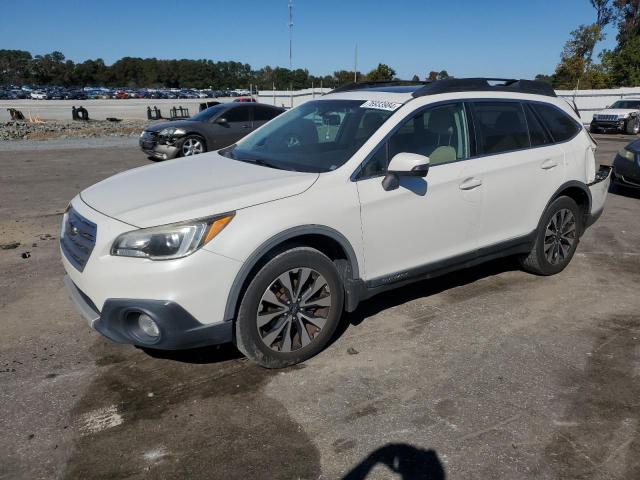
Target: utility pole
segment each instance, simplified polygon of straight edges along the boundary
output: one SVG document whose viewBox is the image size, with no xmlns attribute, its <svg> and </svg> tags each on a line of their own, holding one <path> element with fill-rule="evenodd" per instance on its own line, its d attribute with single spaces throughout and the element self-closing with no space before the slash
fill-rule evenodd
<svg viewBox="0 0 640 480">
<path fill-rule="evenodd" d="M 290 75 L 293 75 L 292 52 L 292 44 L 293 20 L 293 0 L 289 0 L 288 4 L 289 20 L 288 27 L 289 25 L 289 63 Z M 292 80 L 290 83 L 290 107 L 293 108 L 293 101 Z"/>
<path fill-rule="evenodd" d="M 358 54 L 358 46 L 356 42 L 355 48 L 354 67 L 354 83 L 357 83 L 358 79 L 357 78 L 357 74 Z"/>
</svg>

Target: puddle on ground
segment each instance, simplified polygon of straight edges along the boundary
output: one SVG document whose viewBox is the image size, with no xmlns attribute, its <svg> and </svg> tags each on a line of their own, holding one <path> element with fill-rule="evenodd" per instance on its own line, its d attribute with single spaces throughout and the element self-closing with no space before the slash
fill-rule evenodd
<svg viewBox="0 0 640 480">
<path fill-rule="evenodd" d="M 98 373 L 72 411 L 76 435 L 72 454 L 67 463 L 63 478 L 72 479 L 152 478 L 170 479 L 175 478 L 247 479 L 256 478 L 318 478 L 320 474 L 319 452 L 300 426 L 290 418 L 280 402 L 264 395 L 263 388 L 273 375 L 287 375 L 291 370 L 265 370 L 240 358 L 225 358 L 225 351 L 210 350 L 203 358 L 180 354 L 162 354 L 160 359 L 132 347 L 112 344 L 100 338 L 92 347 Z"/>
</svg>

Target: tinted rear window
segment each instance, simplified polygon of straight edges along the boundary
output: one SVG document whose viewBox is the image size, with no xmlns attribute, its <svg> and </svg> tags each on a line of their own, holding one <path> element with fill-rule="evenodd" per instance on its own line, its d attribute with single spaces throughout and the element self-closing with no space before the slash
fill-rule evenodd
<svg viewBox="0 0 640 480">
<path fill-rule="evenodd" d="M 544 104 L 533 104 L 533 107 L 542 119 L 551 133 L 555 142 L 562 142 L 568 140 L 576 135 L 581 128 L 574 119 L 571 118 L 568 114 L 553 106 Z"/>
<path fill-rule="evenodd" d="M 530 135 L 531 145 L 534 147 L 545 145 L 552 143 L 545 129 L 533 111 L 530 105 L 525 105 L 525 109 L 526 117 Z"/>
<path fill-rule="evenodd" d="M 528 130 L 522 105 L 515 102 L 475 102 L 473 108 L 479 143 L 479 154 L 496 154 L 530 147 Z"/>
<path fill-rule="evenodd" d="M 249 122 L 249 105 L 239 105 L 241 106 L 229 108 L 224 114 L 224 118 L 229 122 Z"/>
<path fill-rule="evenodd" d="M 279 115 L 282 112 L 278 109 L 269 107 L 255 105 L 254 108 L 254 121 L 267 121 L 272 119 Z"/>
</svg>

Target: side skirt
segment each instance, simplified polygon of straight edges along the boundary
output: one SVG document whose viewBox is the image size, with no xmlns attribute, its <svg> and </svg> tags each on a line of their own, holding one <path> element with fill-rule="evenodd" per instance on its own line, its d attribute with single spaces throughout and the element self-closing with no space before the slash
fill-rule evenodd
<svg viewBox="0 0 640 480">
<path fill-rule="evenodd" d="M 370 298 L 379 293 L 419 281 L 434 278 L 455 271 L 471 267 L 491 260 L 530 252 L 535 241 L 536 230 L 528 235 L 466 253 L 458 256 L 424 265 L 389 275 L 365 281 L 359 279 L 350 281 L 347 289 L 349 300 L 347 304 L 347 311 L 354 311 L 359 302 Z"/>
</svg>

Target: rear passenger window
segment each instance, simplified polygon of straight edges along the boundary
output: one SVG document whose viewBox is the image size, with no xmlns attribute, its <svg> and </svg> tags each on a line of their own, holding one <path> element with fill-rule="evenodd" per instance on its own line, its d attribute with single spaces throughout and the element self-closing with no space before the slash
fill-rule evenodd
<svg viewBox="0 0 640 480">
<path fill-rule="evenodd" d="M 279 115 L 281 112 L 280 110 L 273 108 L 261 106 L 254 106 L 254 121 L 267 121 L 272 119 Z"/>
<path fill-rule="evenodd" d="M 581 127 L 567 114 L 554 106 L 542 104 L 534 104 L 533 107 L 540 116 L 547 126 L 551 133 L 555 142 L 562 142 L 568 140 L 577 134 Z"/>
<path fill-rule="evenodd" d="M 250 107 L 247 105 L 240 105 L 242 106 L 232 107 L 225 112 L 222 117 L 226 118 L 227 122 L 233 123 L 234 122 L 249 122 L 249 115 Z"/>
<path fill-rule="evenodd" d="M 524 111 L 521 104 L 513 102 L 478 102 L 473 105 L 480 154 L 496 154 L 530 147 L 529 136 Z"/>
<path fill-rule="evenodd" d="M 532 147 L 536 147 L 546 145 L 552 143 L 552 141 L 549 137 L 545 129 L 533 111 L 531 105 L 524 104 L 524 106 L 530 137 Z"/>
</svg>

